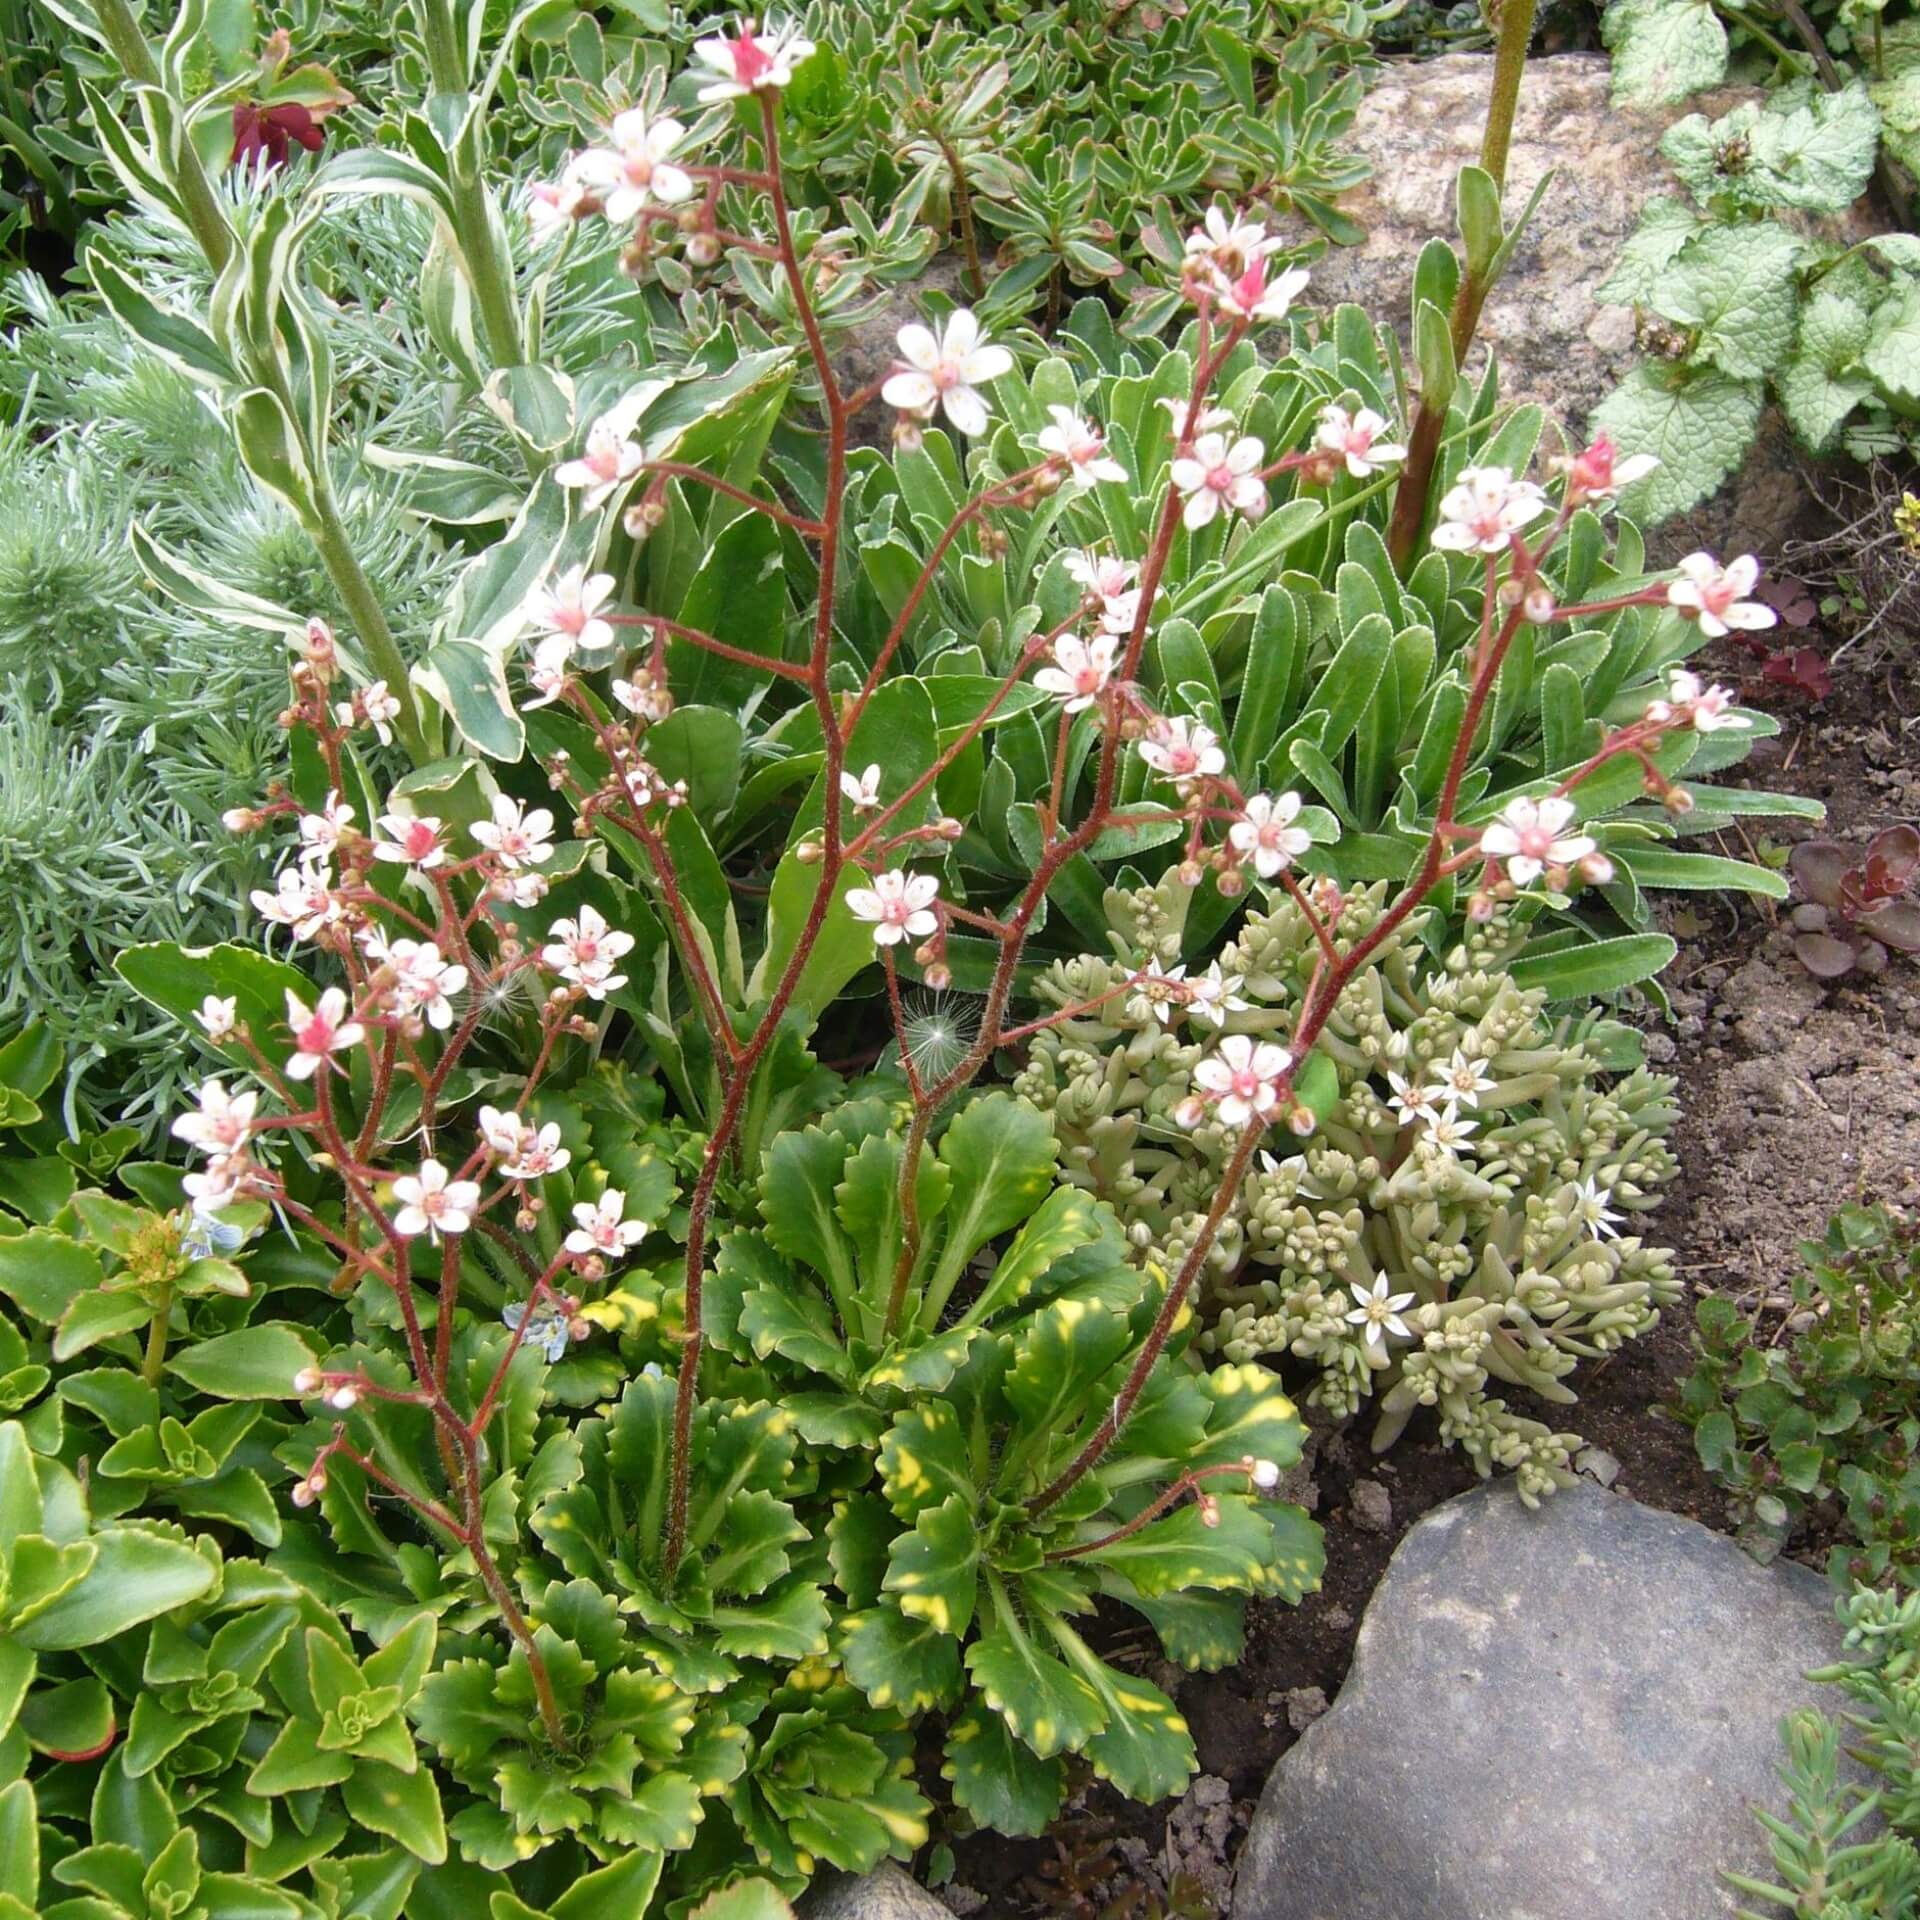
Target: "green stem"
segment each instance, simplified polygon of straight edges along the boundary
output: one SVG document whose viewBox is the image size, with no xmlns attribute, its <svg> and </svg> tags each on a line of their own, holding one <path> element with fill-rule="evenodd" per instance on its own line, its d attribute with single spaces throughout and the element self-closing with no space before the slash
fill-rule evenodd
<svg viewBox="0 0 1920 1920">
<path fill-rule="evenodd" d="M 157 1387 L 163 1370 L 168 1338 L 168 1326 L 173 1298 L 173 1290 L 170 1285 L 164 1288 L 149 1324 L 141 1377 L 150 1386 Z"/>
<path fill-rule="evenodd" d="M 485 182 L 458 150 L 449 154 L 454 231 L 479 311 L 490 356 L 497 367 L 523 365 L 525 350 L 510 265 L 501 245 Z M 471 89 L 466 50 L 449 0 L 420 0 L 419 15 L 432 88 L 438 94 L 465 98 Z"/>
<path fill-rule="evenodd" d="M 1501 8 L 1491 93 L 1479 164 L 1503 194 L 1519 94 L 1532 37 L 1537 0 L 1505 0 Z M 1452 395 L 1423 392 L 1411 432 L 1391 519 L 1387 544 L 1396 570 L 1404 577 L 1410 567 L 1425 517 L 1427 500 Z M 1455 369 L 1461 368 L 1470 349 L 1492 281 L 1468 268 L 1462 272 L 1449 321 Z"/>
<path fill-rule="evenodd" d="M 182 116 L 180 151 L 172 159 L 172 183 L 180 197 L 184 218 L 216 275 L 226 266 L 235 246 L 233 231 L 186 131 L 187 103 L 176 102 Z M 126 0 L 97 0 L 95 14 L 104 38 L 126 77 L 138 86 L 164 91 L 163 77 L 151 47 Z"/>
<path fill-rule="evenodd" d="M 427 739 L 413 697 L 406 664 L 375 589 L 358 560 L 338 510 L 329 479 L 316 463 L 313 468 L 313 518 L 306 527 L 355 630 L 374 675 L 385 680 L 388 691 L 399 704 L 393 724 L 416 767 L 438 757 Z"/>
</svg>

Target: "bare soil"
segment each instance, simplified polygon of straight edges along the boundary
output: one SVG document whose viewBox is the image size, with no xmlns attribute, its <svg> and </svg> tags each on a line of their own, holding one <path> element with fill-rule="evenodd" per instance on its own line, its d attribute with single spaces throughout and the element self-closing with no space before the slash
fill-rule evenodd
<svg viewBox="0 0 1920 1920">
<path fill-rule="evenodd" d="M 1782 907 L 1708 894 L 1674 896 L 1667 922 L 1682 950 L 1666 980 L 1672 1017 L 1647 1013 L 1650 1058 L 1678 1076 L 1684 1113 L 1676 1144 L 1684 1171 L 1654 1221 L 1696 1293 L 1764 1293 L 1780 1282 L 1834 1208 L 1851 1198 L 1920 1204 L 1920 968 L 1898 958 L 1883 976 L 1821 985 L 1797 967 Z M 1384 1459 L 1369 1456 L 1362 1429 L 1317 1433 L 1307 1498 L 1327 1532 L 1324 1587 L 1295 1609 L 1261 1602 L 1250 1611 L 1246 1656 L 1222 1674 L 1188 1675 L 1154 1660 L 1152 1645 L 1120 1632 L 1108 1657 L 1133 1661 L 1175 1696 L 1192 1729 L 1202 1772 L 1182 1802 L 1141 1809 L 1087 1778 L 1054 1833 L 1031 1842 L 976 1835 L 955 1842 L 956 1871 L 944 1894 L 956 1912 L 1007 1920 L 1203 1920 L 1226 1913 L 1234 1859 L 1267 1774 L 1345 1677 L 1361 1615 L 1400 1537 L 1427 1510 L 1473 1485 L 1472 1467 L 1417 1424 Z M 1835 664 L 1833 694 L 1817 706 L 1755 683 L 1745 656 L 1708 657 L 1709 668 L 1779 714 L 1783 729 L 1738 772 L 1741 783 L 1814 796 L 1828 806 L 1827 835 L 1862 842 L 1893 820 L 1920 818 L 1920 682 L 1911 641 L 1878 650 L 1872 665 Z M 1724 1499 L 1697 1463 L 1688 1431 L 1663 1411 L 1690 1365 L 1691 1313 L 1682 1307 L 1645 1338 L 1579 1375 L 1580 1406 L 1548 1412 L 1619 1465 L 1614 1485 L 1646 1503 L 1722 1528 L 1729 1524 Z M 1801 829 L 1789 822 L 1771 847 L 1752 823 L 1721 849 L 1734 857 L 1776 859 Z M 1826 1543 L 1810 1537 L 1789 1549 L 1812 1560 Z"/>
</svg>

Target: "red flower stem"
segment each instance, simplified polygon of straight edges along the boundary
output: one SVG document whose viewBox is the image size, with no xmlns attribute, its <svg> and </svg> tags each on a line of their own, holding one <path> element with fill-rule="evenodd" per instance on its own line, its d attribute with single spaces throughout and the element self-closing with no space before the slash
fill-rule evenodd
<svg viewBox="0 0 1920 1920">
<path fill-rule="evenodd" d="M 634 614 L 607 614 L 603 616 L 611 625 L 645 627 L 692 644 L 719 657 L 801 683 L 808 682 L 809 672 L 806 667 L 728 643 L 700 630 L 649 612 Z"/>
<path fill-rule="evenodd" d="M 818 539 L 825 531 L 822 523 L 793 513 L 691 464 L 670 460 L 645 461 L 640 471 L 696 482 L 725 497 L 762 513 L 806 537 Z"/>
</svg>

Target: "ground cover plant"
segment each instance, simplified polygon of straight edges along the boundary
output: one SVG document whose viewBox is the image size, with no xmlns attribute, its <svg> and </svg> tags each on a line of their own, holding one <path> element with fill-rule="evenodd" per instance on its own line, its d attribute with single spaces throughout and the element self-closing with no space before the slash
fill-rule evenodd
<svg viewBox="0 0 1920 1920">
<path fill-rule="evenodd" d="M 57 1098 L 72 1037 L 47 1019 L 0 1050 L 0 1803 L 5 1901 L 72 1920 L 172 1912 L 538 1916 L 775 1914 L 824 1867 L 862 1869 L 968 1826 L 1039 1832 L 1082 1769 L 1143 1800 L 1181 1791 L 1196 1761 L 1179 1709 L 1109 1637 L 1123 1615 L 1186 1669 L 1235 1661 L 1251 1603 L 1298 1600 L 1321 1576 L 1319 1528 L 1277 1493 L 1304 1429 L 1268 1355 L 1315 1321 L 1329 1406 L 1380 1396 L 1384 1441 L 1420 1406 L 1536 1498 L 1564 1473 L 1565 1440 L 1487 1393 L 1494 1379 L 1558 1400 L 1572 1364 L 1644 1329 L 1673 1276 L 1617 1227 L 1668 1177 L 1666 1094 L 1591 1000 L 1654 977 L 1673 945 L 1644 924 L 1648 887 L 1782 888 L 1769 870 L 1673 847 L 1679 828 L 1793 802 L 1695 787 L 1765 725 L 1685 664 L 1716 631 L 1765 623 L 1749 559 L 1655 575 L 1613 501 L 1638 471 L 1604 438 L 1532 468 L 1542 422 L 1457 379 L 1478 307 L 1518 242 L 1497 178 L 1527 24 L 1506 22 L 1490 161 L 1461 182 L 1461 250 L 1430 248 L 1415 272 L 1415 381 L 1353 309 L 1307 325 L 1279 231 L 1223 198 L 1130 255 L 1168 341 L 1082 301 L 1051 342 L 1012 323 L 1063 260 L 973 306 L 930 290 L 871 377 L 840 359 L 867 296 L 925 253 L 916 213 L 820 198 L 822 139 L 860 33 L 742 21 L 620 76 L 633 90 L 585 127 L 530 180 L 491 163 L 486 118 L 560 42 L 529 12 L 485 48 L 477 17 L 422 7 L 415 85 L 324 156 L 221 179 L 195 144 L 197 6 L 157 45 L 119 0 L 71 16 L 127 83 L 88 91 L 101 147 L 138 210 L 88 242 L 89 311 L 51 309 L 24 350 L 121 385 L 167 370 L 205 454 L 270 506 L 270 530 L 128 515 L 140 599 L 274 674 L 279 763 L 221 810 L 245 932 L 214 943 L 152 927 L 114 956 L 120 986 L 172 1025 L 174 1166 Z M 1241 1247 L 1281 1274 L 1218 1321 L 1201 1284 Z M 82 457 L 68 392 L 30 457 Z M 300 561 L 267 581 L 230 563 L 270 544 Z M 152 445 L 137 405 L 112 436 Z"/>
<path fill-rule="evenodd" d="M 1843 450 L 1856 459 L 1910 455 L 1920 376 L 1920 246 L 1908 231 L 1920 143 L 1920 24 L 1870 5 L 1719 7 L 1706 0 L 1626 0 L 1605 10 L 1601 31 L 1614 56 L 1614 104 L 1642 109 L 1670 106 L 1736 76 L 1766 85 L 1769 92 L 1712 120 L 1697 112 L 1670 126 L 1660 146 L 1686 197 L 1653 197 L 1599 296 L 1635 308 L 1646 355 L 1594 416 L 1628 451 L 1658 454 L 1662 463 L 1628 498 L 1631 510 L 1658 519 L 1696 505 L 1733 473 L 1752 444 L 1768 401 L 1778 404 L 1799 443 L 1812 455 Z M 1833 237 L 1831 219 L 1865 202 L 1896 230 L 1849 244 Z"/>
</svg>

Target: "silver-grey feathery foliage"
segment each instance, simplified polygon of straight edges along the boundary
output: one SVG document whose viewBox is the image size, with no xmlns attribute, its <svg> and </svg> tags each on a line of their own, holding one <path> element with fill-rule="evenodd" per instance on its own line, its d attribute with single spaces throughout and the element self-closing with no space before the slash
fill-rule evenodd
<svg viewBox="0 0 1920 1920">
<path fill-rule="evenodd" d="M 1374 1446 L 1389 1446 L 1420 1406 L 1436 1408 L 1443 1439 L 1463 1445 L 1482 1474 L 1511 1469 L 1529 1502 L 1567 1479 L 1577 1439 L 1509 1405 L 1506 1387 L 1566 1405 L 1577 1365 L 1648 1332 L 1679 1293 L 1670 1253 L 1619 1229 L 1652 1205 L 1678 1168 L 1665 1140 L 1676 1116 L 1670 1079 L 1637 1068 L 1616 1076 L 1602 1058 L 1630 1036 L 1591 1017 L 1577 1027 L 1548 1020 L 1542 993 L 1519 988 L 1506 967 L 1524 934 L 1498 917 L 1438 958 L 1423 944 L 1418 913 L 1349 984 L 1317 1046 L 1336 1069 L 1340 1096 L 1317 1133 L 1305 1141 L 1276 1125 L 1207 1259 L 1212 1282 L 1201 1348 L 1239 1362 L 1274 1355 L 1317 1371 L 1305 1399 L 1339 1417 L 1375 1406 Z M 1167 991 L 1120 995 L 1096 1012 L 1036 1035 L 1016 1088 L 1051 1114 L 1068 1176 L 1113 1204 L 1142 1248 L 1171 1269 L 1186 1254 L 1215 1196 L 1239 1135 L 1211 1119 L 1189 1132 L 1173 1118 L 1195 1066 L 1225 1030 L 1285 1042 L 1314 965 L 1314 939 L 1299 909 L 1285 901 L 1250 915 L 1218 964 L 1242 1010 L 1226 1012 L 1223 1028 Z M 1056 964 L 1038 985 L 1058 1006 L 1096 997 L 1148 964 L 1173 969 L 1190 896 L 1175 883 L 1107 896 L 1116 954 Z M 1457 1110 L 1473 1130 L 1451 1150 L 1391 1108 L 1392 1074 L 1417 1087 L 1437 1080 L 1457 1053 L 1478 1061 L 1488 1086 Z M 1378 922 L 1387 889 L 1375 884 L 1347 896 L 1335 942 L 1345 952 Z M 1395 1330 L 1369 1344 L 1360 1293 L 1401 1297 Z"/>
</svg>

